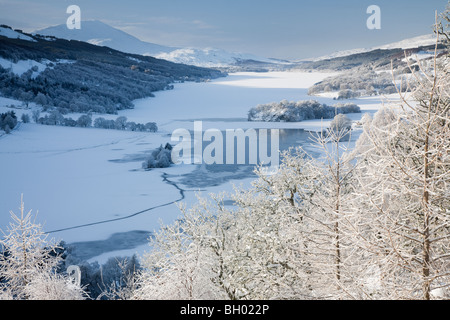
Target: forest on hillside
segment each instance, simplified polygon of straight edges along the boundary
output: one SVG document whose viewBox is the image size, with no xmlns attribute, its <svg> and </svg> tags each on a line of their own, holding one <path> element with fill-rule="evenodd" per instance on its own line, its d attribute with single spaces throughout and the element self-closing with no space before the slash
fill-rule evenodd
<svg viewBox="0 0 450 320">
<path fill-rule="evenodd" d="M 14 64 L 20 61 L 33 61 L 46 65 L 45 70 L 38 72 L 37 66 L 33 66 L 30 70 L 19 75 L 14 73 L 9 66 L 0 66 L 0 94 L 5 97 L 16 99 L 25 103 L 34 102 L 42 106 L 44 111 L 57 108 L 63 115 L 70 112 L 88 112 L 116 114 L 118 110 L 133 108 L 132 100 L 148 97 L 152 97 L 154 92 L 173 88 L 172 84 L 176 82 L 189 81 L 204 81 L 226 75 L 217 70 L 178 64 L 148 56 L 143 56 L 125 53 L 105 47 L 101 47 L 78 41 L 35 36 L 33 41 L 18 39 L 13 39 L 0 36 L 0 57 Z"/>
</svg>

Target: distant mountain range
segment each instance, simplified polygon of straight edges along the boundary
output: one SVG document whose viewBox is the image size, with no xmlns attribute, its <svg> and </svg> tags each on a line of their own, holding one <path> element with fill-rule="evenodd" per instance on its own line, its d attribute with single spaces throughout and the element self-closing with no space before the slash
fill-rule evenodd
<svg viewBox="0 0 450 320">
<path fill-rule="evenodd" d="M 58 25 L 35 31 L 34 34 L 38 34 L 65 39 L 82 41 L 101 46 L 106 46 L 124 52 L 143 55 L 150 56 L 174 62 L 203 67 L 225 67 L 232 66 L 247 61 L 256 61 L 264 63 L 280 63 L 280 60 L 270 59 L 249 54 L 229 52 L 224 50 L 213 48 L 183 48 L 171 47 L 142 41 L 135 37 L 123 31 L 110 26 L 100 21 L 82 21 L 82 28 L 78 30 L 74 29 L 72 30 L 68 29 L 66 25 Z"/>
<path fill-rule="evenodd" d="M 403 49 L 401 50 L 416 48 L 424 46 L 428 46 L 436 44 L 436 35 L 432 34 L 428 34 L 406 39 L 400 41 L 378 46 L 367 48 L 363 48 L 353 49 L 347 50 L 337 51 L 328 55 L 306 59 L 299 60 L 298 62 L 305 61 L 318 61 L 337 58 L 348 56 L 356 54 L 365 53 L 377 50 L 382 50 Z"/>
<path fill-rule="evenodd" d="M 354 49 L 335 52 L 325 56 L 311 58 L 293 61 L 285 61 L 243 53 L 231 52 L 215 48 L 183 48 L 160 45 L 143 41 L 123 31 L 108 25 L 100 21 L 95 20 L 93 21 L 83 21 L 81 30 L 69 30 L 65 24 L 34 31 L 35 34 L 51 36 L 64 39 L 84 41 L 94 45 L 105 46 L 124 52 L 142 55 L 151 56 L 169 61 L 203 67 L 216 67 L 223 68 L 239 66 L 250 66 L 285 65 L 326 60 L 357 54 L 370 52 L 376 50 L 407 49 L 431 45 L 435 43 L 435 36 L 432 34 L 415 37 L 377 47 Z"/>
</svg>

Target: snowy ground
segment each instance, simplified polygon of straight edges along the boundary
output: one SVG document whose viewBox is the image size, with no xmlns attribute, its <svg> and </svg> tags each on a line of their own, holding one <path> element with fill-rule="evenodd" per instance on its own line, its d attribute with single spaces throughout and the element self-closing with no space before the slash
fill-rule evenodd
<svg viewBox="0 0 450 320">
<path fill-rule="evenodd" d="M 22 193 L 26 208 L 39 211 L 38 219 L 52 238 L 70 243 L 77 243 L 86 260 L 103 262 L 110 256 L 140 254 L 147 248 L 146 238 L 150 232 L 156 230 L 160 225 L 169 223 L 180 217 L 177 202 L 182 201 L 189 207 L 196 202 L 196 193 L 206 194 L 232 190 L 233 184 L 247 186 L 253 178 L 244 175 L 242 180 L 232 176 L 224 182 L 196 187 L 191 184 L 183 184 L 183 178 L 192 177 L 203 171 L 196 165 L 176 165 L 169 168 L 145 171 L 140 168 L 146 154 L 160 145 L 170 141 L 171 132 L 179 128 L 193 130 L 193 121 L 203 121 L 203 129 L 215 128 L 220 130 L 242 128 L 303 128 L 314 131 L 327 126 L 330 120 L 307 121 L 299 123 L 271 123 L 247 122 L 247 113 L 250 108 L 262 103 L 277 102 L 285 99 L 294 101 L 312 99 L 331 105 L 337 103 L 329 97 L 307 97 L 307 88 L 331 74 L 323 73 L 275 72 L 271 73 L 238 73 L 206 83 L 177 83 L 174 90 L 155 93 L 157 97 L 135 101 L 135 109 L 119 112 L 131 121 L 143 123 L 154 120 L 159 126 L 159 133 L 143 133 L 87 128 L 76 128 L 22 124 L 9 135 L 0 135 L 0 166 L 2 170 L 2 182 L 0 186 L 0 229 L 5 230 L 9 222 L 9 210 L 17 211 Z M 354 120 L 360 119 L 364 112 L 374 113 L 381 106 L 380 97 L 371 97 L 347 101 L 358 103 L 363 113 L 348 115 Z M 6 106 L 15 103 L 10 99 L 0 98 L 0 113 L 9 110 Z M 26 109 L 14 109 L 19 117 Z"/>
</svg>

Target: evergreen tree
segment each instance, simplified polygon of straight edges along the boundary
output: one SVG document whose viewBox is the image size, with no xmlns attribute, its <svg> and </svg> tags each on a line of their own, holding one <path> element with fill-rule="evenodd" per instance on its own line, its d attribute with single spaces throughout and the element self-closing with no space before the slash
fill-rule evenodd
<svg viewBox="0 0 450 320">
<path fill-rule="evenodd" d="M 0 284 L 0 295 L 5 299 L 37 299 L 41 300 L 54 299 L 84 299 L 86 296 L 81 288 L 72 284 L 69 278 L 57 273 L 57 267 L 61 259 L 57 253 L 58 249 L 57 245 L 46 242 L 47 235 L 43 231 L 41 225 L 35 223 L 35 218 L 30 211 L 26 214 L 23 201 L 21 198 L 20 212 L 19 216 L 10 211 L 12 221 L 6 231 L 3 231 L 4 237 L 0 242 L 3 249 L 3 253 L 0 257 L 0 276 L 3 280 Z"/>
</svg>

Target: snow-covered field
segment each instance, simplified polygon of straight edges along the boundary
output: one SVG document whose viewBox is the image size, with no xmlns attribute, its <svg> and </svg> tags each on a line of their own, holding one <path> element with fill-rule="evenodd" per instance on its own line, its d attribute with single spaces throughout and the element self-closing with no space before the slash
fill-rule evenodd
<svg viewBox="0 0 450 320">
<path fill-rule="evenodd" d="M 31 77 L 34 78 L 36 77 L 50 65 L 54 65 L 54 62 L 47 60 L 39 62 L 32 60 L 20 60 L 15 63 L 8 60 L 0 57 L 0 66 L 5 69 L 10 69 L 12 73 L 16 74 L 16 75 L 20 76 L 34 67 Z M 57 63 L 72 63 L 75 61 L 65 60 L 58 60 Z"/>
<path fill-rule="evenodd" d="M 89 128 L 75 128 L 26 124 L 22 124 L 9 135 L 0 135 L 0 166 L 2 170 L 0 189 L 0 229 L 5 230 L 9 222 L 9 211 L 18 212 L 21 194 L 24 195 L 25 208 L 40 212 L 37 218 L 44 226 L 44 230 L 50 233 L 50 237 L 70 243 L 105 240 L 114 234 L 133 235 L 133 231 L 153 231 L 163 224 L 171 223 L 181 215 L 176 203 L 182 200 L 188 207 L 195 203 L 197 191 L 203 195 L 231 190 L 233 184 L 248 184 L 252 178 L 226 180 L 223 184 L 198 187 L 182 184 L 182 178 L 201 170 L 195 165 L 176 165 L 169 168 L 145 171 L 140 168 L 145 155 L 155 148 L 170 141 L 170 134 L 177 128 L 193 130 L 193 121 L 203 121 L 203 129 L 215 128 L 220 130 L 242 128 L 304 128 L 310 130 L 318 130 L 322 127 L 327 127 L 330 120 L 319 120 L 296 123 L 263 123 L 246 121 L 248 110 L 258 104 L 280 101 L 284 99 L 297 101 L 311 99 L 331 105 L 337 103 L 328 97 L 307 97 L 307 88 L 331 74 L 320 73 L 275 72 L 271 73 L 238 73 L 206 83 L 176 83 L 174 90 L 155 93 L 156 97 L 135 101 L 135 109 L 119 112 L 131 121 L 143 123 L 153 121 L 158 124 L 159 132 L 155 133 L 132 132 Z M 147 246 L 146 241 L 134 241 L 130 235 L 117 247 L 115 242 L 86 254 L 89 259 L 103 262 L 107 257 L 118 255 L 141 254 Z M 380 97 L 371 97 L 347 101 L 358 103 L 363 113 L 348 115 L 354 120 L 359 120 L 364 112 L 374 113 L 381 105 Z M 0 113 L 9 110 L 5 106 L 15 102 L 10 99 L 0 98 Z M 14 109 L 19 116 L 28 110 Z"/>
</svg>

